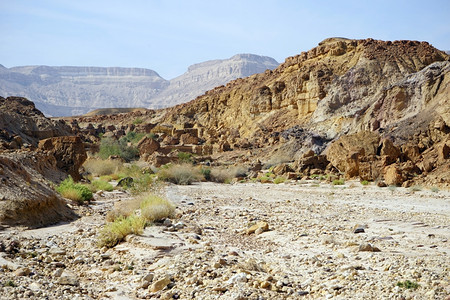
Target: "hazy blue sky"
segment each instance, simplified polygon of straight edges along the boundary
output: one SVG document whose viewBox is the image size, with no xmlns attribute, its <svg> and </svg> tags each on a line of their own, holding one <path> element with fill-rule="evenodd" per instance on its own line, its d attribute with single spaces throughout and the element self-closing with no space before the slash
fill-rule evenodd
<svg viewBox="0 0 450 300">
<path fill-rule="evenodd" d="M 193 0 L 127 0 L 122 1 L 106 0 L 73 0 L 69 1 L 53 0 L 0 0 L 0 34 L 2 41 L 0 47 L 0 63 L 7 67 L 22 65 L 53 65 L 145 67 L 152 69 L 168 80 L 185 72 L 189 65 L 211 59 L 226 58 L 238 53 L 251 53 L 270 56 L 281 62 L 287 57 L 310 49 L 327 37 L 370 38 L 386 40 L 408 39 L 417 40 L 426 40 L 439 49 L 450 50 L 450 0 L 407 1 L 399 0 L 345 1 L 245 0 L 207 1 Z"/>
</svg>

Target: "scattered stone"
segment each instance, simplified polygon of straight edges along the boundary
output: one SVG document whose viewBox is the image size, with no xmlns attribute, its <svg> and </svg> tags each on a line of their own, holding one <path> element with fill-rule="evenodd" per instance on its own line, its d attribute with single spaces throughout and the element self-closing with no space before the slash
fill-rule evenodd
<svg viewBox="0 0 450 300">
<path fill-rule="evenodd" d="M 353 233 L 364 233 L 365 231 L 365 226 L 363 226 L 358 224 L 354 226 L 353 229 Z"/>
<path fill-rule="evenodd" d="M 171 283 L 170 277 L 166 276 L 161 279 L 153 283 L 150 287 L 150 291 L 153 292 L 157 292 L 163 289 L 169 284 Z"/>
<path fill-rule="evenodd" d="M 364 243 L 360 245 L 358 251 L 377 252 L 381 252 L 382 251 L 378 248 L 368 243 Z"/>
<path fill-rule="evenodd" d="M 21 267 L 23 268 L 19 268 L 12 273 L 16 276 L 27 276 L 31 273 L 30 269 L 26 267 Z"/>
<path fill-rule="evenodd" d="M 259 234 L 261 233 L 269 230 L 269 226 L 267 222 L 263 221 L 261 221 L 253 225 L 246 230 L 247 234 L 250 234 L 254 233 Z"/>
<path fill-rule="evenodd" d="M 65 255 L 66 253 L 66 251 L 56 246 L 53 246 L 49 251 L 50 254 L 55 255 Z"/>
<path fill-rule="evenodd" d="M 59 278 L 58 281 L 59 284 L 64 285 L 77 286 L 79 285 L 79 281 L 76 275 L 66 270 L 65 270 Z"/>
</svg>

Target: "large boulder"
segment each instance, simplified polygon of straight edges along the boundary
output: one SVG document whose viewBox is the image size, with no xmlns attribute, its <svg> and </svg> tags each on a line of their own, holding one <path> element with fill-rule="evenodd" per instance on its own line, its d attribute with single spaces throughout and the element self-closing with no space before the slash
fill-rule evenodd
<svg viewBox="0 0 450 300">
<path fill-rule="evenodd" d="M 343 136 L 332 142 L 325 151 L 327 160 L 340 171 L 348 174 L 349 177 L 357 176 L 359 173 L 359 168 L 358 163 L 361 156 L 372 156 L 377 154 L 377 150 L 380 140 L 378 133 L 365 131 L 359 133 Z"/>
<path fill-rule="evenodd" d="M 147 137 L 143 137 L 138 143 L 137 146 L 139 150 L 141 156 L 146 155 L 150 155 L 154 153 L 156 151 L 160 149 L 160 145 L 159 142 L 158 142 L 152 138 L 145 136 Z"/>
<path fill-rule="evenodd" d="M 87 158 L 84 144 L 78 136 L 61 136 L 59 137 L 55 137 L 42 140 L 39 143 L 38 150 L 42 151 L 48 155 L 56 158 L 56 166 L 61 170 L 65 172 L 71 176 L 75 181 L 79 181 L 81 177 L 79 173 L 79 169 L 84 162 Z"/>
<path fill-rule="evenodd" d="M 46 157 L 37 155 L 31 152 L 26 153 L 19 153 L 0 154 L 0 229 L 4 226 L 24 226 L 32 228 L 45 226 L 62 221 L 72 220 L 76 216 L 59 195 L 48 185 L 46 180 L 38 170 L 42 172 L 50 172 L 52 168 L 51 164 L 45 163 Z M 58 173 L 57 169 L 52 172 Z"/>
</svg>

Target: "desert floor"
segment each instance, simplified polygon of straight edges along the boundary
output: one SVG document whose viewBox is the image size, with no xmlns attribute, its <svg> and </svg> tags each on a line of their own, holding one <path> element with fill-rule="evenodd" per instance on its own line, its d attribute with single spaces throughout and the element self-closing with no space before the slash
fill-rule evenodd
<svg viewBox="0 0 450 300">
<path fill-rule="evenodd" d="M 446 299 L 450 293 L 450 192 L 415 188 L 379 188 L 373 184 L 366 186 L 350 181 L 341 187 L 313 181 L 277 184 L 244 183 L 230 184 L 200 183 L 189 186 L 166 186 L 160 191 L 177 205 L 176 218 L 146 228 L 142 235 L 127 237 L 126 241 L 110 249 L 96 247 L 98 232 L 105 223 L 105 216 L 116 201 L 125 201 L 131 196 L 124 192 L 116 191 L 100 195 L 88 206 L 77 209 L 81 217 L 72 223 L 31 230 L 13 228 L 0 232 L 0 239 L 6 247 L 0 254 L 0 299 L 139 299 L 144 298 L 181 299 Z"/>
</svg>

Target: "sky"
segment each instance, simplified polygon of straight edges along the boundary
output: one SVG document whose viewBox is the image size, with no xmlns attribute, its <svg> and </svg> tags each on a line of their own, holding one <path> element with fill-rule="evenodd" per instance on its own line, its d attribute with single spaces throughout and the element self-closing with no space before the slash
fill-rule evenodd
<svg viewBox="0 0 450 300">
<path fill-rule="evenodd" d="M 385 40 L 396 40 L 405 39 L 427 41 L 437 48 L 443 50 L 450 50 L 450 0 L 409 1 L 397 0 L 360 0 L 356 1 L 286 0 L 130 0 L 123 1 L 106 0 L 0 0 L 0 63 L 6 67 L 29 65 L 72 66 L 137 67 L 155 70 L 165 79 L 171 79 L 184 73 L 190 65 L 208 60 L 228 58 L 239 53 L 249 53 L 273 57 L 280 63 L 288 57 L 309 50 L 327 37 L 343 37 L 359 39 L 370 38 Z"/>
</svg>

